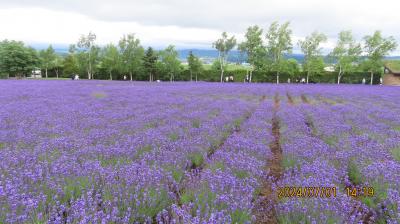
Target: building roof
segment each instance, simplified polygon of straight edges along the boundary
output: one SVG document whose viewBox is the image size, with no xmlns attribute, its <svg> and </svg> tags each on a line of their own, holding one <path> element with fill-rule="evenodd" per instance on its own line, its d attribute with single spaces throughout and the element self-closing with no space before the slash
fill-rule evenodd
<svg viewBox="0 0 400 224">
<path fill-rule="evenodd" d="M 390 61 L 386 61 L 385 64 L 385 68 L 387 68 L 391 73 L 396 74 L 400 74 L 400 60 L 392 60 Z"/>
</svg>

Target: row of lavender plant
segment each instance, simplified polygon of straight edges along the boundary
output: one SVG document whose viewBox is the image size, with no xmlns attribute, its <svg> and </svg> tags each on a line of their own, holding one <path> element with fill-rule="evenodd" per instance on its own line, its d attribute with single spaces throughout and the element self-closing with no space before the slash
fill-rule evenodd
<svg viewBox="0 0 400 224">
<path fill-rule="evenodd" d="M 172 205 L 172 216 L 169 221 L 172 223 L 247 223 L 254 222 L 255 218 L 252 214 L 258 199 L 260 191 L 267 176 L 268 172 L 268 168 L 267 160 L 272 157 L 269 145 L 272 140 L 271 131 L 272 107 L 273 104 L 271 98 L 261 104 L 249 118 L 249 119 L 240 126 L 240 130 L 236 130 L 214 154 L 205 161 L 205 166 L 199 175 L 192 174 L 185 189 L 181 196 L 181 203 Z"/>
<path fill-rule="evenodd" d="M 172 185 L 184 174 L 187 167 L 204 153 L 208 145 L 217 143 L 225 129 L 229 128 L 249 110 L 258 101 L 244 100 L 236 100 L 241 97 L 231 89 L 221 91 L 218 100 L 209 96 L 198 97 L 188 94 L 186 89 L 173 90 L 160 87 L 153 92 L 141 86 L 121 85 L 114 86 L 104 81 L 86 88 L 87 82 L 82 82 L 73 86 L 64 86 L 55 82 L 50 85 L 46 83 L 38 83 L 42 88 L 30 90 L 30 96 L 23 92 L 9 91 L 10 96 L 5 102 L 1 141 L 2 143 L 1 158 L 8 158 L 1 163 L 0 197 L 4 198 L 0 204 L 2 219 L 6 222 L 65 222 L 87 221 L 144 222 L 151 222 L 159 212 L 174 202 L 175 198 Z M 53 94 L 57 91 L 65 96 L 50 95 L 43 100 L 46 93 Z M 21 108 L 24 99 L 28 103 Z"/>
<path fill-rule="evenodd" d="M 338 164 L 337 170 L 341 170 L 345 173 L 342 188 L 347 187 L 374 187 L 374 196 L 361 196 L 357 197 L 357 203 L 362 202 L 362 204 L 357 204 L 349 207 L 353 213 L 358 212 L 360 217 L 356 220 L 367 222 L 384 222 L 395 223 L 399 221 L 398 198 L 398 177 L 399 164 L 389 156 L 391 147 L 399 147 L 398 134 L 389 126 L 382 124 L 376 118 L 371 120 L 367 104 L 360 104 L 361 97 L 364 102 L 371 99 L 362 93 L 358 93 L 357 97 L 347 97 L 342 95 L 333 99 L 328 95 L 323 96 L 328 103 L 323 104 L 318 107 L 306 108 L 306 114 L 310 115 L 319 137 L 321 138 L 334 149 L 334 153 L 330 153 L 331 157 L 331 161 Z M 389 177 L 385 180 L 379 178 L 383 175 Z M 387 169 L 388 167 L 392 167 L 388 173 Z M 355 105 L 362 105 L 356 109 Z M 376 139 L 380 139 L 380 144 Z M 388 198 L 387 194 L 391 194 Z"/>
</svg>

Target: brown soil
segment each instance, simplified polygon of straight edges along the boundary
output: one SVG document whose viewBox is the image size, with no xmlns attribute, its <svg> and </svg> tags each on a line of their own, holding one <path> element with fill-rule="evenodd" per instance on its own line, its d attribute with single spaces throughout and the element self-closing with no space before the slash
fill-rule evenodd
<svg viewBox="0 0 400 224">
<path fill-rule="evenodd" d="M 265 181 L 263 188 L 260 194 L 261 199 L 257 205 L 254 212 L 256 217 L 256 223 L 269 224 L 273 224 L 278 223 L 278 220 L 276 212 L 275 205 L 277 201 L 277 196 L 272 187 L 275 182 L 280 179 L 283 173 L 282 160 L 282 149 L 280 143 L 280 124 L 279 119 L 276 114 L 280 107 L 279 98 L 278 95 L 275 96 L 274 113 L 272 120 L 272 134 L 274 138 L 272 143 L 270 144 L 270 148 L 274 156 L 268 160 L 269 176 L 268 180 Z"/>
<path fill-rule="evenodd" d="M 309 104 L 310 103 L 306 96 L 303 94 L 302 93 L 301 98 L 303 102 L 304 103 Z"/>
<path fill-rule="evenodd" d="M 286 95 L 288 99 L 289 105 L 294 105 L 295 103 L 291 95 L 287 92 Z"/>
</svg>

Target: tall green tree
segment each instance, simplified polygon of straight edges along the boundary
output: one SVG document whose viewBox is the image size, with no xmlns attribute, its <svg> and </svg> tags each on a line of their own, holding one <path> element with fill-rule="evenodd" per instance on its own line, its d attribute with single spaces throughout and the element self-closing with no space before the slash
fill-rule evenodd
<svg viewBox="0 0 400 224">
<path fill-rule="evenodd" d="M 40 51 L 39 56 L 40 54 L 41 64 L 43 69 L 44 67 L 45 73 L 45 77 L 48 78 L 48 71 L 49 69 L 53 69 L 54 65 L 54 62 L 56 58 L 56 55 L 54 50 L 52 47 L 52 45 L 49 45 L 49 46 L 47 49 Z"/>
<path fill-rule="evenodd" d="M 69 46 L 69 50 L 68 54 L 65 58 L 63 62 L 63 66 L 64 70 L 63 71 L 65 76 L 65 74 L 71 76 L 75 74 L 79 73 L 79 66 L 77 54 L 77 50 L 75 45 L 73 44 Z"/>
<path fill-rule="evenodd" d="M 213 47 L 218 50 L 219 54 L 219 57 L 218 57 L 220 64 L 221 75 L 220 76 L 220 82 L 223 82 L 224 71 L 225 66 L 227 63 L 227 59 L 229 51 L 231 51 L 236 45 L 236 38 L 233 36 L 229 38 L 226 32 L 222 32 L 222 37 L 215 42 L 213 43 Z"/>
<path fill-rule="evenodd" d="M 120 67 L 120 54 L 118 48 L 113 44 L 108 44 L 107 46 L 102 49 L 102 58 L 101 65 L 106 69 L 109 74 L 110 81 L 111 80 L 113 80 L 112 72 L 117 71 Z"/>
<path fill-rule="evenodd" d="M 24 46 L 24 42 L 12 41 L 5 40 L 0 43 L 0 73 L 5 73 L 9 77 L 10 75 L 19 77 L 26 76 L 26 74 L 31 74 L 32 70 L 36 69 L 40 62 L 37 52 L 32 48 Z"/>
<path fill-rule="evenodd" d="M 330 55 L 336 62 L 335 68 L 338 72 L 338 76 L 337 83 L 340 84 L 340 81 L 343 75 L 350 72 L 355 70 L 361 54 L 361 45 L 354 39 L 351 30 L 346 30 L 348 31 L 343 31 L 339 33 L 339 38 L 336 46 L 330 54 Z"/>
<path fill-rule="evenodd" d="M 150 82 L 154 81 L 154 77 L 157 69 L 156 65 L 158 58 L 158 56 L 154 50 L 150 47 L 146 50 L 144 57 L 143 58 L 143 62 L 145 69 L 149 76 L 149 80 Z"/>
<path fill-rule="evenodd" d="M 169 45 L 166 49 L 162 51 L 160 55 L 162 64 L 163 64 L 164 70 L 170 77 L 170 82 L 173 82 L 175 79 L 175 75 L 179 74 L 181 71 L 181 63 L 178 58 L 178 53 L 173 45 Z"/>
<path fill-rule="evenodd" d="M 54 59 L 52 68 L 53 68 L 56 74 L 56 78 L 58 79 L 59 77 L 60 69 L 64 68 L 63 67 L 63 64 L 64 58 L 59 55 L 56 55 L 55 59 Z"/>
<path fill-rule="evenodd" d="M 121 58 L 123 71 L 129 73 L 131 82 L 133 79 L 133 74 L 137 74 L 139 72 L 142 65 L 142 59 L 144 55 L 144 50 L 142 46 L 140 45 L 140 41 L 137 37 L 136 39 L 134 34 L 127 34 L 129 35 L 124 35 L 119 42 L 119 46 L 122 56 L 122 60 Z"/>
<path fill-rule="evenodd" d="M 286 66 L 284 55 L 292 52 L 292 46 L 291 37 L 292 31 L 289 27 L 290 23 L 288 22 L 281 25 L 277 22 L 273 22 L 270 26 L 268 32 L 266 33 L 267 47 L 268 56 L 270 57 L 271 65 L 272 70 L 276 72 L 276 81 L 279 85 L 279 75 L 284 69 L 285 64 Z"/>
<path fill-rule="evenodd" d="M 300 40 L 298 43 L 304 55 L 304 57 L 303 70 L 306 71 L 306 82 L 308 85 L 310 75 L 315 74 L 321 72 L 321 61 L 323 62 L 321 51 L 322 49 L 320 45 L 323 43 L 327 41 L 327 38 L 323 33 L 314 32 L 309 36 L 307 36 L 304 40 Z"/>
<path fill-rule="evenodd" d="M 79 73 L 79 65 L 77 51 L 75 44 L 71 44 L 69 47 L 68 51 L 68 55 L 65 58 L 63 63 L 64 71 L 64 75 L 72 76 L 75 74 Z"/>
<path fill-rule="evenodd" d="M 289 59 L 284 61 L 285 65 L 283 67 L 282 73 L 288 74 L 287 75 L 291 78 L 292 78 L 297 74 L 300 72 L 299 65 L 296 59 L 291 58 Z"/>
<path fill-rule="evenodd" d="M 99 52 L 94 49 L 95 45 L 96 36 L 94 33 L 90 32 L 89 33 L 88 35 L 81 35 L 80 39 L 78 41 L 77 45 L 82 51 L 82 57 L 83 55 L 86 60 L 87 64 L 87 69 L 88 79 L 92 79 L 93 71 L 93 53 L 97 52 Z"/>
<path fill-rule="evenodd" d="M 245 35 L 245 41 L 241 43 L 238 45 L 238 49 L 243 53 L 247 55 L 247 59 L 248 63 L 253 67 L 250 71 L 250 76 L 249 80 L 251 83 L 252 75 L 252 71 L 254 70 L 261 65 L 265 55 L 265 49 L 263 45 L 262 35 L 264 31 L 257 26 L 250 26 L 247 30 L 246 34 Z"/>
<path fill-rule="evenodd" d="M 192 51 L 190 51 L 188 58 L 187 57 L 189 71 L 190 73 L 190 81 L 192 81 L 193 75 L 194 73 L 196 82 L 198 81 L 198 74 L 201 73 L 203 66 L 201 60 L 192 53 Z"/>
<path fill-rule="evenodd" d="M 367 59 L 364 63 L 366 70 L 370 72 L 371 78 L 370 84 L 373 84 L 374 73 L 379 72 L 383 66 L 383 61 L 384 57 L 397 48 L 397 44 L 395 39 L 391 36 L 386 38 L 383 37 L 380 31 L 375 31 L 373 35 L 370 36 L 368 35 L 364 37 L 364 50 L 366 54 Z"/>
</svg>

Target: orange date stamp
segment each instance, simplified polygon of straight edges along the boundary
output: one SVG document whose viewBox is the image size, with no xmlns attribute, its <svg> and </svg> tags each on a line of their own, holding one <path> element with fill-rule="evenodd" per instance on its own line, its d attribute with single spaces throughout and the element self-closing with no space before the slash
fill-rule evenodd
<svg viewBox="0 0 400 224">
<path fill-rule="evenodd" d="M 284 187 L 278 187 L 277 191 L 277 195 L 279 199 L 284 198 L 333 198 L 337 196 L 337 191 L 336 187 L 309 186 L 309 187 L 290 186 L 286 186 Z"/>
</svg>

